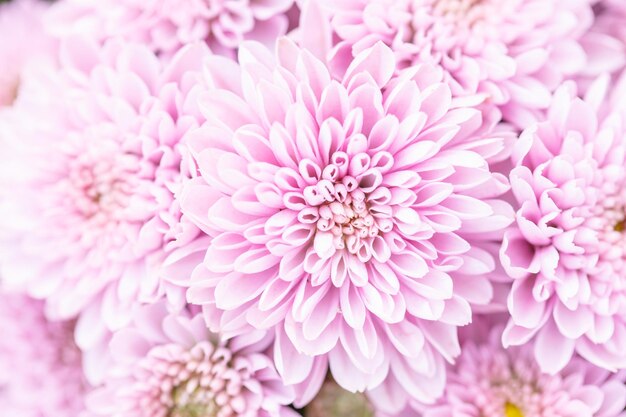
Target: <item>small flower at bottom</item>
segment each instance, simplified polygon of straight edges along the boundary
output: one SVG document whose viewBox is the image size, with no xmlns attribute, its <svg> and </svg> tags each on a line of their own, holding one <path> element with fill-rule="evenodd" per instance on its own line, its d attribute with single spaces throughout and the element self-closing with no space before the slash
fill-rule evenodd
<svg viewBox="0 0 626 417">
<path fill-rule="evenodd" d="M 22 417 L 73 417 L 82 416 L 85 408 L 84 400 L 88 385 L 83 375 L 83 358 L 80 351 L 74 342 L 74 321 L 64 321 L 56 322 L 47 320 L 44 315 L 44 303 L 25 296 L 1 293 L 0 298 L 0 412 L 3 416 Z"/>
<path fill-rule="evenodd" d="M 89 410 L 97 416 L 132 417 L 294 417 L 298 415 L 288 407 L 293 399 L 293 389 L 283 385 L 270 358 L 265 353 L 272 340 L 268 333 L 258 331 L 227 340 L 209 332 L 200 314 L 193 314 L 186 310 L 173 314 L 168 313 L 164 302 L 136 308 L 130 325 L 114 334 L 109 347 L 113 363 L 103 385 L 91 394 L 87 402 Z"/>
<path fill-rule="evenodd" d="M 462 352 L 455 365 L 450 367 L 445 393 L 435 405 L 416 407 L 424 417 L 624 417 L 626 402 L 626 372 L 613 374 L 576 357 L 558 374 L 550 375 L 541 372 L 533 357 L 533 344 L 505 349 L 501 346 L 502 325 L 489 330 L 487 323 L 479 321 L 478 325 L 473 325 L 475 334 L 463 339 Z"/>
</svg>

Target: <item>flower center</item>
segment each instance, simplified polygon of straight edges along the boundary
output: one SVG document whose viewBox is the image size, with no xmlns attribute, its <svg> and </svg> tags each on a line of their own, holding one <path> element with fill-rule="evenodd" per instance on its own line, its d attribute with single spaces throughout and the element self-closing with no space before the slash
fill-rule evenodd
<svg viewBox="0 0 626 417">
<path fill-rule="evenodd" d="M 124 155 L 120 157 L 113 155 L 105 155 L 99 159 L 92 157 L 89 153 L 79 156 L 73 163 L 69 173 L 70 188 L 73 195 L 73 201 L 79 213 L 88 218 L 103 214 L 109 216 L 118 211 L 128 207 L 134 190 L 133 183 L 134 175 L 126 164 L 126 159 L 131 158 L 137 163 L 136 158 L 130 155 Z"/>
<path fill-rule="evenodd" d="M 322 386 L 317 396 L 306 407 L 304 411 L 305 417 L 342 417 L 346 416 L 357 417 L 373 417 L 374 413 L 371 405 L 366 396 L 362 393 L 355 393 L 349 392 L 340 387 L 334 380 L 328 379 Z"/>
<path fill-rule="evenodd" d="M 380 228 L 376 220 L 369 212 L 365 199 L 365 195 L 360 189 L 355 189 L 344 195 L 343 190 L 336 194 L 340 196 L 337 200 L 324 204 L 319 207 L 319 219 L 317 223 L 317 230 L 324 232 L 330 232 L 334 236 L 333 243 L 337 249 L 342 249 L 346 248 L 350 253 L 356 254 L 369 238 L 373 238 L 379 234 Z M 334 188 L 330 183 L 328 189 L 334 191 Z M 349 178 L 347 182 L 350 183 L 353 179 Z"/>
<path fill-rule="evenodd" d="M 141 366 L 152 375 L 147 381 L 152 387 L 149 391 L 152 398 L 141 398 L 140 408 L 150 415 L 164 415 L 168 417 L 234 417 L 246 408 L 245 400 L 241 393 L 243 383 L 246 377 L 245 371 L 231 369 L 231 352 L 227 349 L 213 346 L 212 342 L 206 341 L 197 344 L 188 351 L 177 345 L 166 345 L 155 348 Z M 137 381 L 142 385 L 145 381 Z"/>
<path fill-rule="evenodd" d="M 505 407 L 505 417 L 525 417 L 520 409 L 520 408 L 513 404 L 509 402 L 506 402 Z"/>
<path fill-rule="evenodd" d="M 450 19 L 463 19 L 467 18 L 472 8 L 480 4 L 484 0 L 436 0 L 436 1 L 433 7 L 433 13 L 439 16 L 443 16 Z"/>
<path fill-rule="evenodd" d="M 626 237 L 624 233 L 626 230 L 626 188 L 623 187 L 623 181 L 617 181 L 615 182 L 606 182 L 598 194 L 597 199 L 588 212 L 584 213 L 587 218 L 586 223 L 587 226 L 598 233 L 599 242 L 603 260 L 612 263 L 614 272 L 622 271 L 623 260 L 626 259 Z"/>
<path fill-rule="evenodd" d="M 381 169 L 373 164 L 374 159 L 363 153 L 350 157 L 341 151 L 333 155 L 330 163 L 323 170 L 309 161 L 301 164 L 300 169 L 313 184 L 304 188 L 303 197 L 308 207 L 300 214 L 303 221 L 316 224 L 317 233 L 324 236 L 318 242 L 324 242 L 325 252 L 333 253 L 337 250 L 346 250 L 350 253 L 356 255 L 364 262 L 372 258 L 372 246 L 377 237 L 392 230 L 393 225 L 391 208 L 388 204 L 391 197 L 389 190 L 381 185 L 383 178 Z"/>
<path fill-rule="evenodd" d="M 220 409 L 216 402 L 214 400 L 210 400 L 207 402 L 202 401 L 202 396 L 197 387 L 191 396 L 187 390 L 187 384 L 175 387 L 172 393 L 172 397 L 175 404 L 168 413 L 167 417 L 217 417 Z"/>
</svg>

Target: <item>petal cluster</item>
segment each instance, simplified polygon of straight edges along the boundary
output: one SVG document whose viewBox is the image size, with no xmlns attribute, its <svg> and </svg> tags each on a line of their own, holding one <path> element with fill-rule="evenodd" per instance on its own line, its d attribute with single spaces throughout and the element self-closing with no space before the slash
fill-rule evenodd
<svg viewBox="0 0 626 417">
<path fill-rule="evenodd" d="M 419 65 L 395 79 L 394 53 L 381 42 L 359 54 L 341 77 L 330 73 L 326 63 L 286 39 L 278 45 L 276 57 L 256 43 L 241 47 L 238 66 L 216 56 L 208 61 L 208 76 L 217 87 L 198 99 L 207 122 L 185 136 L 201 175 L 185 183 L 181 197 L 182 212 L 211 238 L 203 263 L 193 271 L 187 300 L 203 305 L 210 328 L 227 332 L 276 328 L 278 366 L 289 383 L 303 382 L 310 373 L 320 375 L 320 363 L 328 360 L 338 382 L 352 391 L 378 385 L 391 370 L 415 385 L 412 395 L 432 400 L 443 387 L 443 362 L 457 356 L 456 327 L 471 321 L 471 304 L 488 304 L 492 293 L 489 274 L 495 270 L 494 243 L 513 217 L 509 205 L 494 198 L 507 190 L 507 180 L 489 169 L 489 161 L 501 155 L 509 132 L 493 130 L 495 120 L 484 120 L 480 109 L 455 101 L 437 69 Z M 300 370 L 288 366 L 293 357 L 300 357 Z"/>
<path fill-rule="evenodd" d="M 270 43 L 287 32 L 289 22 L 285 13 L 293 6 L 293 0 L 190 0 L 186 1 L 170 0 L 117 0 L 104 3 L 97 0 L 66 0 L 59 3 L 53 10 L 49 19 L 49 25 L 54 33 L 87 35 L 100 40 L 120 37 L 132 42 L 143 43 L 155 52 L 165 55 L 172 55 L 184 45 L 201 41 L 206 42 L 212 51 L 231 55 L 241 42 L 248 38 Z"/>
<path fill-rule="evenodd" d="M 2 62 L 2 70 L 0 74 L 0 117 L 5 118 L 4 110 L 12 106 L 24 88 L 24 83 L 28 78 L 29 73 L 33 71 L 34 67 L 43 65 L 44 61 L 50 61 L 56 50 L 56 42 L 44 31 L 43 17 L 48 7 L 42 2 L 35 0 L 20 0 L 5 4 L 0 4 L 0 38 L 4 40 L 0 44 L 0 62 Z"/>
<path fill-rule="evenodd" d="M 139 308 L 135 311 L 130 325 L 114 334 L 110 347 L 114 362 L 102 387 L 91 393 L 88 399 L 89 410 L 96 416 L 133 417 L 139 416 L 170 417 L 214 416 L 219 417 L 297 417 L 295 412 L 285 406 L 292 401 L 293 390 L 282 384 L 270 358 L 264 353 L 272 340 L 265 332 L 256 332 L 226 340 L 208 331 L 201 314 L 194 314 L 186 310 L 174 314 L 168 313 L 163 302 Z"/>
<path fill-rule="evenodd" d="M 87 384 L 82 371 L 82 355 L 73 341 L 74 321 L 55 322 L 47 320 L 44 315 L 44 304 L 40 301 L 22 296 L 3 293 L 0 297 L 0 373 L 0 408 L 3 414 L 22 417 L 79 417 L 85 411 L 84 398 L 87 391 Z"/>
<path fill-rule="evenodd" d="M 517 201 L 516 226 L 505 235 L 501 252 L 503 266 L 514 280 L 508 302 L 511 319 L 503 337 L 505 345 L 524 343 L 537 334 L 535 354 L 543 370 L 555 372 L 564 367 L 575 350 L 592 362 L 610 369 L 623 368 L 626 364 L 626 275 L 623 270 L 626 254 L 626 239 L 623 232 L 626 206 L 625 181 L 626 121 L 620 100 L 603 99 L 609 84 L 608 77 L 599 81 L 588 91 L 586 101 L 578 98 L 573 84 L 566 84 L 557 91 L 546 120 L 523 131 L 513 154 L 517 166 L 511 171 L 511 186 Z M 613 97 L 620 97 L 624 82 Z"/>
<path fill-rule="evenodd" d="M 126 310 L 138 299 L 148 300 L 167 292 L 167 284 L 162 283 L 160 269 L 177 248 L 194 240 L 198 229 L 182 221 L 175 195 L 183 177 L 194 170 L 186 166 L 181 138 L 186 131 L 197 124 L 192 98 L 197 87 L 202 58 L 208 54 L 205 47 L 190 45 L 179 52 L 170 63 L 164 64 L 144 46 L 111 41 L 101 49 L 84 39 L 70 38 L 62 44 L 59 68 L 47 76 L 46 113 L 34 112 L 39 117 L 36 126 L 14 143 L 10 159 L 28 162 L 28 169 L 17 169 L 12 172 L 3 191 L 4 214 L 0 222 L 4 237 L 11 237 L 3 248 L 2 267 L 7 283 L 15 288 L 24 288 L 32 297 L 45 298 L 49 317 L 68 319 L 87 309 L 102 310 L 101 323 L 115 329 L 124 323 Z M 179 291 L 178 298 L 182 304 L 185 299 Z"/>
<path fill-rule="evenodd" d="M 588 32 L 585 33 L 581 39 L 581 43 L 588 57 L 588 63 L 578 76 L 578 81 L 583 87 L 598 76 L 604 73 L 610 73 L 617 76 L 626 66 L 626 7 L 624 3 L 618 0 L 605 0 L 597 2 L 594 6 L 594 21 Z"/>
<path fill-rule="evenodd" d="M 421 414 L 425 417 L 462 416 L 473 417 L 536 417 L 543 416 L 566 417 L 590 416 L 599 417 L 623 417 L 626 404 L 626 376 L 623 372 L 614 374 L 590 364 L 579 357 L 574 358 L 560 373 L 554 375 L 542 374 L 533 357 L 532 344 L 504 350 L 500 342 L 502 327 L 498 326 L 489 331 L 480 330 L 463 342 L 463 352 L 454 366 L 450 370 L 445 394 L 435 405 L 424 407 Z"/>
<path fill-rule="evenodd" d="M 399 0 L 346 0 L 336 7 L 332 1 L 327 2 L 334 32 L 340 39 L 337 49 L 346 53 L 357 54 L 380 40 L 393 47 L 401 65 L 406 66 L 427 62 L 441 66 L 445 73 L 445 78 L 454 95 L 472 94 L 478 91 L 488 94 L 494 102 L 500 105 L 506 118 L 522 127 L 534 118 L 537 110 L 547 108 L 550 102 L 550 95 L 563 79 L 573 75 L 582 69 L 586 61 L 585 53 L 578 39 L 591 24 L 593 17 L 589 1 L 548 0 Z"/>
</svg>

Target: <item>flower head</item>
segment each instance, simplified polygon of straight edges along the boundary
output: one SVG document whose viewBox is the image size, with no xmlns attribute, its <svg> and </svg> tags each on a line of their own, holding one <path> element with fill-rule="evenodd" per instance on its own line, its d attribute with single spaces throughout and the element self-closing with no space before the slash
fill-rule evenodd
<svg viewBox="0 0 626 417">
<path fill-rule="evenodd" d="M 580 41 L 588 57 L 588 63 L 577 78 L 579 86 L 585 87 L 601 74 L 608 73 L 618 76 L 626 66 L 626 3 L 618 0 L 602 0 L 594 3 L 594 21 L 589 31 L 584 34 Z"/>
<path fill-rule="evenodd" d="M 505 236 L 501 252 L 501 262 L 514 281 L 508 301 L 511 319 L 504 335 L 505 345 L 522 344 L 537 334 L 535 353 L 543 371 L 556 372 L 566 364 L 575 350 L 591 362 L 609 369 L 625 368 L 626 364 L 626 238 L 623 225 L 626 214 L 625 180 L 626 122 L 623 105 L 624 77 L 618 84 L 613 99 L 602 100 L 609 85 L 608 77 L 604 77 L 590 88 L 585 100 L 577 98 L 574 85 L 567 83 L 557 91 L 546 120 L 525 130 L 516 144 L 513 160 L 517 165 L 510 174 L 512 190 L 519 204 L 516 217 L 516 225 Z"/>
<path fill-rule="evenodd" d="M 186 310 L 176 314 L 168 314 L 163 302 L 137 308 L 133 315 L 132 324 L 114 334 L 110 346 L 114 362 L 102 388 L 97 389 L 88 399 L 88 408 L 96 415 L 123 417 L 149 416 L 154 417 L 231 417 L 239 416 L 260 417 L 292 417 L 298 415 L 287 407 L 293 398 L 293 390 L 283 385 L 270 358 L 264 353 L 272 339 L 264 332 L 255 332 L 228 340 L 223 340 L 208 331 L 201 314 L 193 314 Z"/>
<path fill-rule="evenodd" d="M 623 417 L 626 404 L 626 374 L 622 372 L 614 374 L 596 367 L 579 357 L 574 358 L 559 374 L 551 375 L 542 373 L 533 358 L 532 344 L 504 349 L 500 342 L 502 327 L 498 326 L 490 331 L 477 331 L 475 335 L 463 342 L 461 355 L 454 366 L 450 367 L 445 393 L 434 406 L 421 407 L 421 415 L 425 417 L 457 416 L 478 417 L 540 417 L 544 416 L 565 417 L 593 416 L 598 417 Z"/>
<path fill-rule="evenodd" d="M 32 134 L 15 138 L 12 149 L 5 153 L 20 162 L 28 161 L 29 169 L 14 169 L 3 192 L 11 194 L 2 201 L 2 237 L 8 241 L 3 251 L 3 275 L 9 285 L 26 289 L 33 297 L 46 299 L 47 313 L 51 318 L 68 319 L 87 309 L 101 310 L 100 319 L 91 322 L 114 329 L 124 324 L 127 310 L 137 300 L 150 301 L 169 291 L 168 282 L 162 279 L 161 266 L 170 264 L 169 254 L 184 262 L 198 230 L 183 221 L 174 197 L 183 176 L 188 172 L 180 139 L 189 128 L 197 124 L 193 96 L 202 59 L 208 52 L 201 45 L 185 47 L 168 65 L 163 65 L 152 52 L 139 45 L 109 42 L 102 49 L 87 41 L 71 38 L 62 45 L 60 69 L 50 75 L 47 89 L 42 92 L 48 99 L 46 113 L 37 113 L 37 125 Z M 172 290 L 171 296 L 184 302 L 181 291 Z M 25 105 L 19 112 L 27 113 L 29 108 Z M 88 335 L 97 333 L 88 328 Z"/>
<path fill-rule="evenodd" d="M 578 39 L 591 24 L 593 16 L 589 1 L 543 0 L 348 0 L 336 7 L 335 2 L 327 1 L 332 18 L 332 28 L 341 41 L 337 46 L 340 53 L 357 54 L 380 40 L 392 47 L 400 63 L 405 66 L 426 62 L 441 66 L 454 95 L 472 94 L 478 91 L 488 94 L 495 103 L 501 106 L 505 117 L 521 126 L 532 120 L 537 109 L 545 109 L 549 105 L 551 93 L 563 79 L 581 70 L 585 63 L 585 55 Z"/>
<path fill-rule="evenodd" d="M 285 14 L 293 4 L 294 0 L 190 0 L 181 2 L 177 0 L 117 0 L 104 3 L 97 0 L 69 0 L 60 3 L 54 7 L 48 20 L 52 31 L 61 35 L 74 34 L 86 34 L 101 40 L 117 37 L 121 37 L 129 41 L 146 44 L 153 51 L 170 57 L 184 45 L 201 41 L 206 42 L 213 52 L 231 54 L 244 39 L 253 39 L 270 43 L 288 30 L 288 20 Z"/>
<path fill-rule="evenodd" d="M 81 354 L 73 340 L 74 322 L 50 322 L 44 316 L 44 306 L 42 302 L 24 296 L 1 294 L 0 299 L 0 384 L 0 408 L 8 415 L 24 417 L 77 417 L 84 409 L 84 397 L 87 386 L 82 370 Z"/>
<path fill-rule="evenodd" d="M 45 33 L 42 20 L 47 7 L 44 2 L 37 0 L 18 0 L 8 3 L 0 3 L 0 45 L 0 62 L 2 62 L 2 71 L 0 71 L 0 113 L 15 102 L 23 89 L 30 72 L 47 60 L 51 60 L 56 48 L 55 42 Z"/>
<path fill-rule="evenodd" d="M 413 395 L 429 397 L 442 387 L 443 360 L 457 355 L 456 326 L 470 322 L 470 303 L 488 304 L 492 290 L 488 277 L 495 267 L 491 239 L 496 239 L 510 221 L 509 206 L 493 199 L 509 187 L 503 177 L 492 173 L 487 162 L 500 156 L 507 133 L 492 131 L 492 120 L 482 120 L 482 111 L 454 100 L 436 69 L 420 65 L 394 79 L 394 54 L 382 42 L 360 53 L 342 76 L 332 76 L 325 63 L 286 39 L 279 40 L 276 59 L 258 43 L 242 45 L 239 66 L 218 57 L 209 59 L 208 76 L 218 87 L 198 99 L 207 121 L 186 136 L 201 175 L 185 184 L 181 198 L 182 212 L 212 238 L 202 264 L 194 271 L 187 296 L 191 302 L 203 305 L 211 328 L 227 332 L 245 331 L 246 326 L 277 329 L 277 365 L 289 383 L 303 382 L 311 371 L 320 374 L 315 358 L 328 358 L 337 383 L 353 391 L 377 385 L 393 367 L 403 368 L 400 375 L 419 382 Z M 414 373 L 406 372 L 405 354 L 413 364 Z M 296 356 L 302 365 L 298 370 L 288 364 Z M 425 382 L 437 378 L 436 385 Z"/>
</svg>

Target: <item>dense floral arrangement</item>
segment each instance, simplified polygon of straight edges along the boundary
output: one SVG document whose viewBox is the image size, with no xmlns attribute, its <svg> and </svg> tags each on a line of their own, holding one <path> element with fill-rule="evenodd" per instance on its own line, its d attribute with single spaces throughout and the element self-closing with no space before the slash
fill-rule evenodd
<svg viewBox="0 0 626 417">
<path fill-rule="evenodd" d="M 626 0 L 13 0 L 0 2 L 0 416 L 11 417 L 626 417 Z"/>
</svg>

